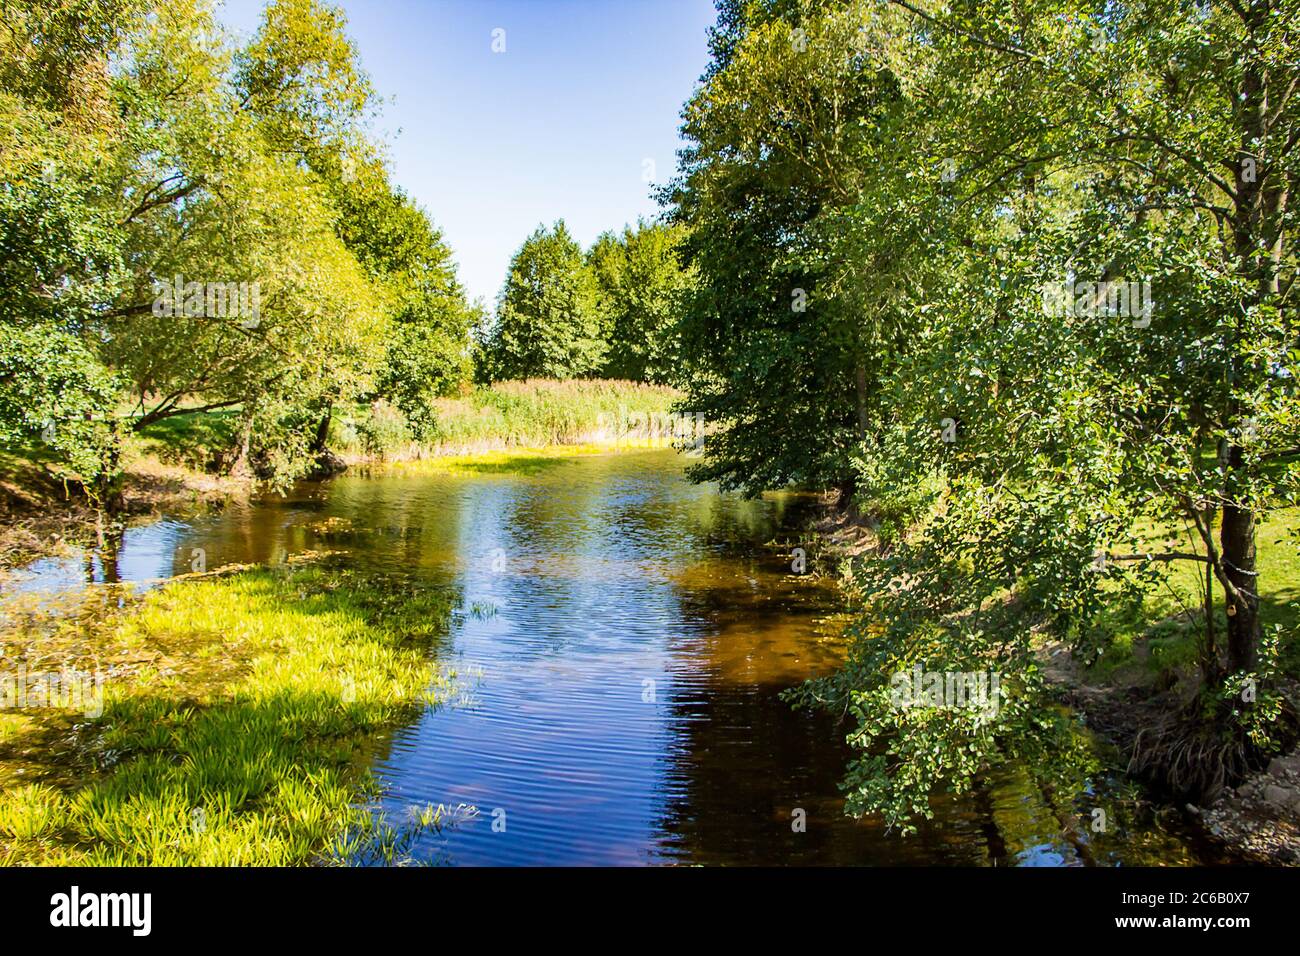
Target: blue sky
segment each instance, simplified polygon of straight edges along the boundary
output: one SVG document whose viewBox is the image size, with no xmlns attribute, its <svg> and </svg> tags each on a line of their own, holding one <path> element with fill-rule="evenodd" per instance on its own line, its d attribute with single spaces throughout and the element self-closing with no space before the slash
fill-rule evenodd
<svg viewBox="0 0 1300 956">
<path fill-rule="evenodd" d="M 538 223 L 562 218 L 585 247 L 601 232 L 658 212 L 646 175 L 661 183 L 671 178 L 675 168 L 680 110 L 707 63 L 706 30 L 715 21 L 712 0 L 337 0 L 345 9 L 364 64 L 386 102 L 378 130 L 389 141 L 394 179 L 425 207 L 455 253 L 461 279 L 471 295 L 494 303 L 513 252 Z M 218 15 L 234 31 L 252 33 L 265 0 L 226 0 Z M 492 52 L 493 30 L 504 29 L 505 53 Z"/>
</svg>

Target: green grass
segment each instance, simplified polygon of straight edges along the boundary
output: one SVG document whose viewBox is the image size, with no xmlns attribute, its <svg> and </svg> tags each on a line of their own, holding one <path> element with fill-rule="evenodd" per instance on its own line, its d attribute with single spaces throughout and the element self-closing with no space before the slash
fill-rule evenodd
<svg viewBox="0 0 1300 956">
<path fill-rule="evenodd" d="M 612 428 L 621 413 L 667 415 L 672 404 L 681 395 L 671 388 L 619 381 L 597 380 L 552 381 L 548 380 L 531 380 L 522 382 L 506 382 L 478 389 L 467 399 L 441 401 L 437 407 L 438 438 L 445 443 L 455 445 L 501 438 L 509 445 L 540 446 L 578 441 L 587 433 Z"/>
<path fill-rule="evenodd" d="M 330 438 L 330 448 L 349 456 L 363 458 L 379 454 L 399 459 L 511 449 L 535 449 L 575 444 L 643 439 L 666 427 L 670 408 L 682 395 L 672 388 L 618 380 L 532 380 L 474 387 L 464 397 L 437 399 L 433 409 L 437 429 L 430 443 L 415 445 L 401 413 L 387 406 L 377 415 L 367 403 L 336 411 Z M 232 409 L 165 419 L 143 429 L 134 441 L 139 453 L 199 471 L 208 470 L 219 455 L 232 447 L 239 411 Z M 621 422 L 626 427 L 628 417 L 633 421 L 631 436 L 616 433 Z"/>
<path fill-rule="evenodd" d="M 298 865 L 375 854 L 391 861 L 409 837 L 373 814 L 367 801 L 375 786 L 367 767 L 379 732 L 413 716 L 436 695 L 429 646 L 444 634 L 452 603 L 446 591 L 369 579 L 328 565 L 242 571 L 229 577 L 174 583 L 149 595 L 108 632 L 105 655 L 146 657 L 157 662 L 105 683 L 104 714 L 92 722 L 79 758 L 97 771 L 79 785 L 24 784 L 0 792 L 0 861 L 12 864 L 127 865 Z M 430 807 L 412 826 L 439 825 L 442 813 Z"/>
<path fill-rule="evenodd" d="M 682 396 L 673 388 L 616 380 L 532 380 L 474 387 L 464 397 L 437 399 L 434 405 L 435 433 L 427 443 L 415 443 L 402 413 L 380 402 L 379 412 L 367 404 L 335 410 L 329 442 L 331 449 L 355 461 L 407 461 L 437 457 L 484 458 L 474 467 L 487 471 L 542 470 L 554 464 L 541 451 L 566 446 L 635 447 L 671 446 L 671 428 L 686 424 L 670 418 L 670 409 Z M 124 462 L 129 479 L 139 477 L 145 485 L 195 483 L 215 472 L 222 458 L 230 456 L 241 411 L 234 408 L 165 418 L 129 436 Z M 32 500 L 34 508 L 63 495 L 57 480 L 58 463 L 40 446 L 0 454 L 0 494 Z M 519 460 L 509 464 L 488 458 L 498 451 L 511 451 Z"/>
<path fill-rule="evenodd" d="M 1203 628 L 1202 602 L 1204 565 L 1186 561 L 1171 562 L 1164 584 L 1145 595 L 1141 607 L 1116 606 L 1106 613 L 1103 625 L 1115 636 L 1114 645 L 1099 665 L 1103 672 L 1133 665 L 1139 643 L 1147 650 L 1141 665 L 1154 673 L 1194 666 L 1197 658 L 1197 640 Z M 1257 531 L 1257 562 L 1261 591 L 1261 620 L 1266 629 L 1279 625 L 1283 630 L 1282 665 L 1285 672 L 1300 678 L 1300 537 L 1300 508 L 1288 508 L 1273 513 Z M 1138 536 L 1155 549 L 1168 537 L 1149 527 Z M 1226 628 L 1221 591 L 1216 582 L 1215 593 L 1220 641 Z M 1179 541 L 1179 550 L 1191 550 L 1191 542 Z M 1190 619 L 1187 610 L 1193 612 L 1195 620 Z"/>
<path fill-rule="evenodd" d="M 239 409 L 223 409 L 210 412 L 180 415 L 164 419 L 143 428 L 134 438 L 142 453 L 154 455 L 164 463 L 182 465 L 200 471 L 207 470 L 218 455 L 228 452 L 233 446 L 236 427 L 240 413 Z"/>
<path fill-rule="evenodd" d="M 484 476 L 505 475 L 539 476 L 576 458 L 607 455 L 613 446 L 607 443 L 575 443 L 571 444 L 488 450 L 459 455 L 443 455 L 415 460 L 396 461 L 384 467 L 387 473 L 404 474 L 422 474 L 446 472 Z M 669 447 L 668 442 L 641 438 L 622 441 L 615 446 L 622 450 L 651 449 Z"/>
<path fill-rule="evenodd" d="M 152 456 L 165 463 L 179 465 L 199 471 L 207 470 L 216 456 L 231 449 L 240 412 L 237 408 L 174 416 L 154 423 L 135 433 L 127 434 L 126 464 L 142 456 Z M 33 486 L 32 469 L 43 468 L 56 473 L 67 470 L 49 447 L 38 442 L 0 451 L 0 483 L 11 482 L 23 486 Z M 130 408 L 121 408 L 119 414 L 128 415 Z"/>
</svg>

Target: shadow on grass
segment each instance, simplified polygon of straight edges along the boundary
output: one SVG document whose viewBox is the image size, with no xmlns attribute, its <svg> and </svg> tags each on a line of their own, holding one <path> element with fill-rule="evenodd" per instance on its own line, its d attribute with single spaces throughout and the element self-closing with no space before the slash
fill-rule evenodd
<svg viewBox="0 0 1300 956">
<path fill-rule="evenodd" d="M 167 463 L 202 467 L 217 455 L 230 449 L 234 444 L 237 425 L 241 412 L 237 408 L 176 416 L 158 421 L 142 429 L 140 434 L 146 448 Z"/>
</svg>

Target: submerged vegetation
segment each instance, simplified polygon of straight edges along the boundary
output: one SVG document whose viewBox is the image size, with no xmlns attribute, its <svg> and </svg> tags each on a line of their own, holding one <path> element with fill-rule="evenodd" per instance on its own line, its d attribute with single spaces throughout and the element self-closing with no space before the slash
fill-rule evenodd
<svg viewBox="0 0 1300 956">
<path fill-rule="evenodd" d="M 350 859 L 402 843 L 402 828 L 377 818 L 363 798 L 374 790 L 367 764 L 378 734 L 438 700 L 452 674 L 436 675 L 430 664 L 432 647 L 445 633 L 453 598 L 442 589 L 370 579 L 327 562 L 244 570 L 210 579 L 178 581 L 149 594 L 81 651 L 88 658 L 147 661 L 103 680 L 102 713 L 70 728 L 81 744 L 68 759 L 72 765 L 45 767 L 50 782 L 10 782 L 0 794 L 0 862 L 15 864 L 292 865 Z M 39 660 L 46 636 L 36 623 L 7 637 L 8 654 Z M 42 727 L 27 723 L 0 736 L 0 754 L 19 752 Z M 415 824 L 440 825 L 443 813 L 431 807 Z"/>
</svg>

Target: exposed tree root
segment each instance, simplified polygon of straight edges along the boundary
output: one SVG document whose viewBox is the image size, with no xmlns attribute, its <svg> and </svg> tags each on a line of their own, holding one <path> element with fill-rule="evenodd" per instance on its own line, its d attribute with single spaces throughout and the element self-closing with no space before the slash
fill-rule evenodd
<svg viewBox="0 0 1300 956">
<path fill-rule="evenodd" d="M 1203 805 L 1212 804 L 1227 788 L 1235 786 L 1249 774 L 1264 767 L 1271 756 L 1250 741 L 1241 725 L 1230 718 L 1215 721 L 1199 697 L 1194 697 L 1182 707 L 1138 732 L 1132 743 L 1129 772 L 1146 778 L 1182 797 Z M 1300 718 L 1289 702 L 1285 702 L 1274 734 L 1286 750 L 1296 741 Z"/>
</svg>

